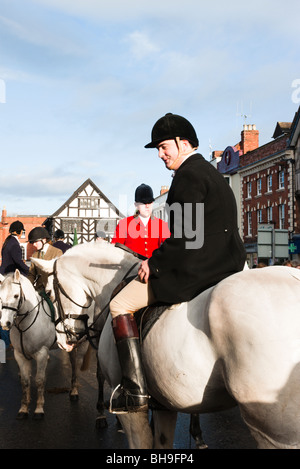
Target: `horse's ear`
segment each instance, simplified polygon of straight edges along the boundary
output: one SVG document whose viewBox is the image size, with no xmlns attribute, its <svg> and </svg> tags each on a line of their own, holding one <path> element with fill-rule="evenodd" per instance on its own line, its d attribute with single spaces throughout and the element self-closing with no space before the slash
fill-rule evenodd
<svg viewBox="0 0 300 469">
<path fill-rule="evenodd" d="M 55 259 L 48 260 L 42 259 L 40 259 L 32 257 L 31 260 L 31 262 L 41 269 L 44 272 L 49 274 L 53 272 L 53 270 Z"/>
<path fill-rule="evenodd" d="M 17 268 L 14 273 L 14 282 L 19 283 L 20 281 L 20 272 Z"/>
</svg>

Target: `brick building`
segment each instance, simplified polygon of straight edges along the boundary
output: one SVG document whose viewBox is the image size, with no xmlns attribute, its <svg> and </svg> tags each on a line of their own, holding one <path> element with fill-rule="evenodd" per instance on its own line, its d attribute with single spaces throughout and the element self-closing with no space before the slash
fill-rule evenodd
<svg viewBox="0 0 300 469">
<path fill-rule="evenodd" d="M 247 253 L 247 259 L 250 266 L 258 262 L 257 251 L 258 224 L 272 224 L 275 229 L 288 230 L 292 244 L 295 235 L 299 230 L 298 211 L 295 201 L 294 178 L 294 151 L 291 146 L 290 137 L 294 123 L 278 122 L 271 141 L 259 147 L 259 132 L 254 125 L 245 125 L 241 134 L 241 141 L 232 147 L 227 147 L 222 154 L 214 152 L 213 156 L 220 159 L 217 165 L 219 171 L 223 173 L 232 187 L 236 197 L 239 213 L 239 223 L 240 231 Z M 291 257 L 298 257 L 299 251 L 295 250 Z M 269 264 L 269 259 L 259 259 L 263 261 Z M 277 259 L 279 263 L 285 259 Z M 299 197 L 300 195 L 300 183 L 299 185 Z"/>
<path fill-rule="evenodd" d="M 293 150 L 294 154 L 294 176 L 293 180 L 294 184 L 293 190 L 295 194 L 294 224 L 294 230 L 293 235 L 290 246 L 290 250 L 292 255 L 296 255 L 300 256 L 300 106 L 298 111 L 295 115 L 291 128 L 289 140 L 289 147 Z"/>
<path fill-rule="evenodd" d="M 5 208 L 3 208 L 2 213 L 0 224 L 0 259 L 1 257 L 1 250 L 4 242 L 6 238 L 9 234 L 9 228 L 11 224 L 15 221 L 20 220 L 23 224 L 26 232 L 22 234 L 19 240 L 21 245 L 24 260 L 29 260 L 35 250 L 35 249 L 32 245 L 28 243 L 28 234 L 34 227 L 42 225 L 46 219 L 46 216 L 23 215 L 10 217 L 11 216 L 7 216 L 7 212 Z"/>
</svg>

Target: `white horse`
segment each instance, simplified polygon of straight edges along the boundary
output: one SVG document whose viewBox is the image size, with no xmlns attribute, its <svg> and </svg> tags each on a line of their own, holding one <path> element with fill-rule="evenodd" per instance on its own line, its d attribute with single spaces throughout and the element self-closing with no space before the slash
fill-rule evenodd
<svg viewBox="0 0 300 469">
<path fill-rule="evenodd" d="M 154 441 L 146 413 L 132 413 L 119 415 L 131 448 L 172 448 L 177 412 L 196 413 L 208 413 L 222 410 L 238 405 L 243 418 L 260 448 L 300 448 L 300 316 L 299 312 L 300 296 L 300 271 L 294 268 L 275 266 L 262 269 L 248 270 L 232 275 L 188 302 L 169 307 L 156 322 L 141 344 L 144 366 L 150 395 L 170 412 L 154 411 Z M 68 319 L 69 315 L 80 315 L 83 307 L 93 298 L 102 311 L 106 308 L 113 290 L 137 263 L 136 257 L 111 245 L 97 242 L 97 246 L 91 243 L 77 246 L 56 261 L 55 276 L 57 283 L 62 286 L 68 297 L 59 290 L 62 318 L 66 327 L 76 330 L 76 319 Z M 109 316 L 99 340 L 99 360 L 107 379 L 113 388 L 120 383 L 121 374 Z M 49 273 L 55 272 L 51 261 L 36 260 L 36 264 Z"/>
<path fill-rule="evenodd" d="M 10 331 L 10 338 L 14 351 L 14 356 L 19 366 L 22 389 L 22 399 L 17 419 L 22 419 L 28 417 L 30 398 L 31 359 L 35 360 L 37 365 L 36 370 L 35 382 L 37 389 L 37 402 L 33 417 L 38 420 L 44 416 L 44 402 L 46 371 L 50 348 L 57 348 L 55 328 L 48 302 L 37 293 L 30 281 L 17 270 L 3 277 L 0 288 L 1 314 L 1 327 Z M 78 371 L 79 357 L 76 349 L 69 355 L 72 368 L 70 399 L 75 402 L 78 398 Z M 86 351 L 82 349 L 78 354 L 82 354 Z"/>
</svg>

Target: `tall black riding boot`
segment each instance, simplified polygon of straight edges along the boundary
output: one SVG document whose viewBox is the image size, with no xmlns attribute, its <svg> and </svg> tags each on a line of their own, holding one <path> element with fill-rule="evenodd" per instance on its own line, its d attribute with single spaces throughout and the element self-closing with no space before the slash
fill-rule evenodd
<svg viewBox="0 0 300 469">
<path fill-rule="evenodd" d="M 141 355 L 139 341 L 138 329 L 133 315 L 129 314 L 120 315 L 113 319 L 112 324 L 117 347 L 118 354 L 122 372 L 122 377 L 121 384 L 112 394 L 110 402 L 110 412 L 115 413 L 121 413 L 147 411 L 148 407 L 148 403 L 147 386 L 142 367 Z"/>
</svg>

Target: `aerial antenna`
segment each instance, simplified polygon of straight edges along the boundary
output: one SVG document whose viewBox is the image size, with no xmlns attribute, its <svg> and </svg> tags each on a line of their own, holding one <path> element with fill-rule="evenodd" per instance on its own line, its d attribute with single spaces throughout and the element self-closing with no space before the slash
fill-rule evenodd
<svg viewBox="0 0 300 469">
<path fill-rule="evenodd" d="M 209 155 L 211 161 L 212 158 L 212 148 L 211 139 L 209 139 L 209 148 L 210 150 Z"/>
<path fill-rule="evenodd" d="M 248 117 L 249 119 L 252 115 L 252 102 L 250 102 L 249 109 L 250 112 L 246 114 L 243 109 L 243 102 L 241 101 L 239 107 L 239 102 L 237 102 L 237 109 L 236 116 L 238 117 L 242 117 L 244 120 L 244 124 L 246 124 Z"/>
</svg>

